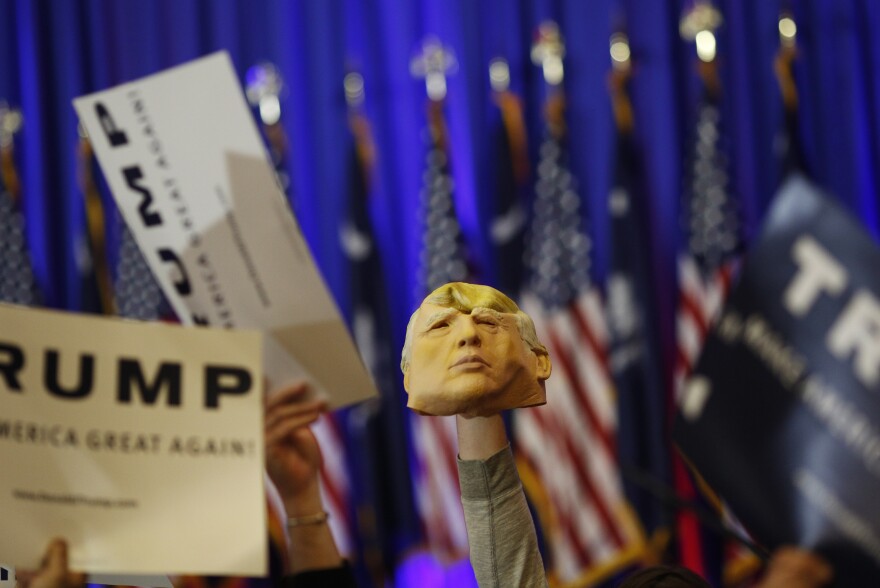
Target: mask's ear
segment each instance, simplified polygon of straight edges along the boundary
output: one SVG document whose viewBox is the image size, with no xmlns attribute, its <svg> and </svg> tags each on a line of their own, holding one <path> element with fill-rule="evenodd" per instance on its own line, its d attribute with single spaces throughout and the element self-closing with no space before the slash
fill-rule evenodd
<svg viewBox="0 0 880 588">
<path fill-rule="evenodd" d="M 404 387 L 406 392 L 409 393 L 409 387 L 410 369 L 406 369 L 408 370 L 404 373 L 404 380 L 403 378 Z"/>
<path fill-rule="evenodd" d="M 543 381 L 549 378 L 552 370 L 552 366 L 550 358 L 548 354 L 540 353 L 542 354 L 536 354 L 537 362 L 537 367 L 536 376 L 539 381 Z"/>
</svg>

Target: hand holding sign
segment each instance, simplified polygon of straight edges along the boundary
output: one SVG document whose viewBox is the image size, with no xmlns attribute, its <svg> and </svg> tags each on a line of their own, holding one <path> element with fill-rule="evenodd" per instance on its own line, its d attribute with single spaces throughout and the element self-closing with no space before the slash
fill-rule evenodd
<svg viewBox="0 0 880 588">
<path fill-rule="evenodd" d="M 84 574 L 71 572 L 68 563 L 68 547 L 66 542 L 60 539 L 54 539 L 50 543 L 42 560 L 40 569 L 34 571 L 16 570 L 17 587 L 22 588 L 80 588 L 84 586 L 86 578 Z"/>
<path fill-rule="evenodd" d="M 833 579 L 833 571 L 830 565 L 822 558 L 806 550 L 785 546 L 778 549 L 771 558 L 763 578 L 756 588 L 820 588 L 827 585 Z"/>
<path fill-rule="evenodd" d="M 321 509 L 319 500 L 317 505 L 306 503 L 318 493 L 318 475 L 321 465 L 321 456 L 317 441 L 308 426 L 317 420 L 327 404 L 321 400 L 306 400 L 308 389 L 306 383 L 299 383 L 284 389 L 270 396 L 266 402 L 265 428 L 267 472 L 283 498 L 289 515 L 296 516 L 298 512 L 315 512 Z"/>
<path fill-rule="evenodd" d="M 290 572 L 294 574 L 308 570 L 335 570 L 339 573 L 347 573 L 328 524 L 328 516 L 322 503 L 319 485 L 319 473 L 321 466 L 321 456 L 316 437 L 307 426 L 316 421 L 326 405 L 323 401 L 308 400 L 306 384 L 301 382 L 288 387 L 270 396 L 266 404 L 265 426 L 267 471 L 282 497 L 288 519 Z"/>
</svg>

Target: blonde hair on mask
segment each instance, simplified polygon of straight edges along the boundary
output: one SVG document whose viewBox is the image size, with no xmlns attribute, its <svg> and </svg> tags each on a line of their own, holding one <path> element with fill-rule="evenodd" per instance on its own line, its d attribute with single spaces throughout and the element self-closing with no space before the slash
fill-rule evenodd
<svg viewBox="0 0 880 588">
<path fill-rule="evenodd" d="M 439 287 L 429 294 L 422 302 L 455 309 L 464 314 L 469 314 L 476 308 L 485 308 L 514 315 L 520 337 L 536 355 L 548 355 L 547 349 L 538 339 L 533 320 L 517 306 L 513 300 L 498 290 L 489 286 L 457 282 L 451 282 Z M 419 309 L 417 308 L 411 316 L 407 326 L 405 340 L 401 356 L 401 369 L 404 374 L 408 371 L 412 351 L 413 325 Z"/>
</svg>

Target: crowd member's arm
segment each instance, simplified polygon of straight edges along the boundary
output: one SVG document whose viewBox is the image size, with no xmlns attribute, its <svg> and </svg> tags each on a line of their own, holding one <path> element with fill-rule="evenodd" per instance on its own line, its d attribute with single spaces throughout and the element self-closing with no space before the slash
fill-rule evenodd
<svg viewBox="0 0 880 588">
<path fill-rule="evenodd" d="M 267 472 L 281 495 L 288 518 L 290 575 L 285 577 L 279 584 L 290 587 L 305 588 L 312 586 L 356 586 L 349 564 L 340 556 L 329 527 L 326 513 L 321 500 L 318 477 L 321 464 L 320 450 L 317 441 L 308 426 L 316 420 L 325 407 L 322 401 L 306 400 L 307 385 L 302 383 L 271 394 L 266 403 L 265 433 Z"/>
<path fill-rule="evenodd" d="M 462 498 L 470 548 L 470 559 L 480 586 L 495 588 L 547 586 L 546 578 L 538 546 L 536 533 L 508 441 L 502 417 L 498 415 L 468 418 L 457 415 L 457 424 L 459 447 L 458 465 Z"/>
<path fill-rule="evenodd" d="M 829 584 L 833 576 L 833 571 L 830 565 L 818 555 L 810 551 L 796 547 L 784 546 L 774 551 L 770 560 L 763 578 L 755 588 L 820 588 Z"/>
<path fill-rule="evenodd" d="M 85 585 L 85 574 L 69 572 L 68 563 L 68 548 L 66 542 L 60 539 L 54 539 L 49 545 L 44 556 L 39 570 L 33 571 L 16 570 L 16 579 L 18 588 L 79 588 Z"/>
</svg>

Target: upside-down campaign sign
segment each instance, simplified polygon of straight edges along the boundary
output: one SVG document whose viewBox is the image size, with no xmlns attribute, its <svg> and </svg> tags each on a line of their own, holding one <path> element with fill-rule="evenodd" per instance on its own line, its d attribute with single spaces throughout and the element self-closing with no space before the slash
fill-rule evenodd
<svg viewBox="0 0 880 588">
<path fill-rule="evenodd" d="M 265 333 L 265 370 L 274 388 L 305 377 L 332 407 L 349 404 L 377 393 L 315 264 L 282 191 L 227 54 L 217 53 L 154 75 L 74 100 L 74 106 L 89 136 L 116 203 L 152 271 L 182 323 L 260 329 Z"/>
<path fill-rule="evenodd" d="M 854 219 L 801 178 L 789 181 L 777 196 L 761 234 L 744 265 L 743 272 L 721 316 L 712 329 L 696 369 L 687 386 L 676 424 L 675 437 L 681 448 L 757 539 L 769 548 L 794 543 L 818 551 L 832 562 L 837 586 L 872 586 L 880 576 L 880 281 L 880 254 L 876 245 Z"/>
<path fill-rule="evenodd" d="M 3 563 L 23 569 L 36 569 L 51 538 L 62 537 L 70 543 L 71 568 L 95 573 L 265 575 L 267 557 L 267 529 L 263 479 L 263 462 L 261 337 L 260 333 L 143 323 L 0 305 L 0 552 Z"/>
</svg>

